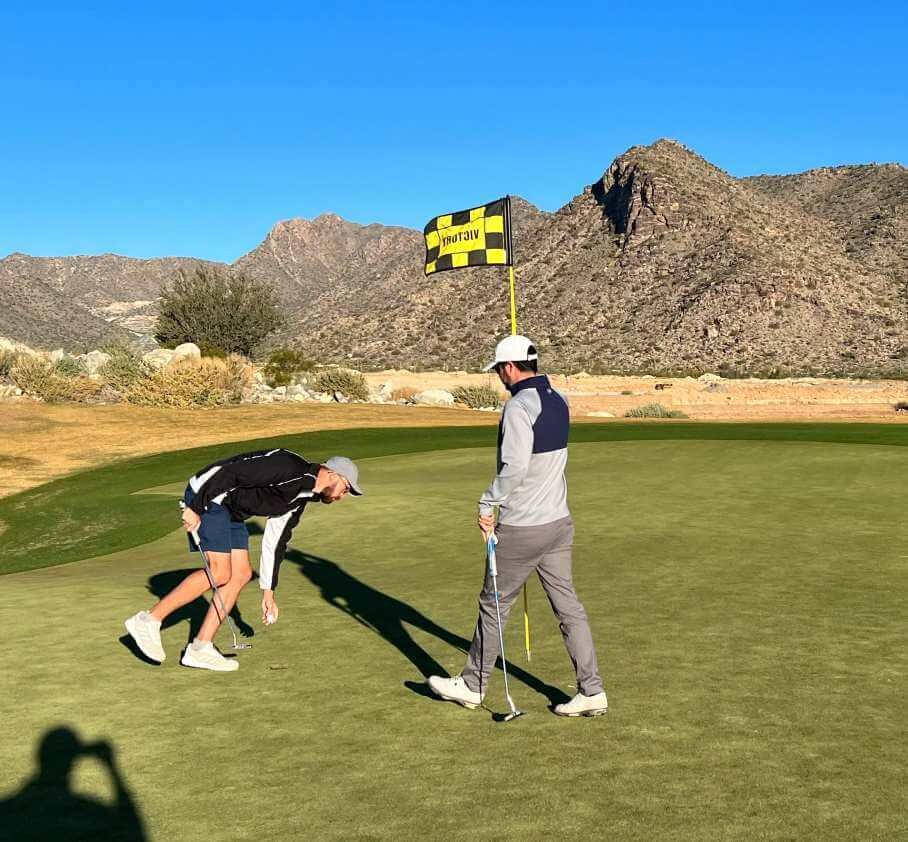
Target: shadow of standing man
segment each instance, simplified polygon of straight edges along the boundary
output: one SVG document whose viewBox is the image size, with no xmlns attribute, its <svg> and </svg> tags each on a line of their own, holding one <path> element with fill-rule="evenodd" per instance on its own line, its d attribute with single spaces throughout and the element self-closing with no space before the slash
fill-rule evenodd
<svg viewBox="0 0 908 842">
<path fill-rule="evenodd" d="M 85 744 L 71 728 L 63 726 L 50 730 L 43 736 L 37 751 L 38 771 L 18 792 L 0 802 L 0 840 L 22 842 L 26 840 L 107 840 L 119 842 L 141 842 L 147 838 L 140 814 L 115 762 L 114 750 L 108 741 Z M 80 757 L 94 758 L 107 767 L 115 794 L 113 803 L 107 805 L 93 798 L 74 793 L 71 788 L 71 773 Z"/>
<path fill-rule="evenodd" d="M 319 589 L 324 600 L 378 634 L 398 649 L 425 677 L 445 671 L 443 667 L 421 646 L 412 637 L 405 624 L 425 632 L 465 653 L 469 649 L 470 641 L 447 630 L 411 606 L 372 587 L 347 572 L 335 562 L 298 550 L 288 550 L 286 560 L 298 565 L 302 574 Z M 513 677 L 548 698 L 552 705 L 569 698 L 562 690 L 544 682 L 525 670 L 509 663 L 508 670 Z"/>
</svg>

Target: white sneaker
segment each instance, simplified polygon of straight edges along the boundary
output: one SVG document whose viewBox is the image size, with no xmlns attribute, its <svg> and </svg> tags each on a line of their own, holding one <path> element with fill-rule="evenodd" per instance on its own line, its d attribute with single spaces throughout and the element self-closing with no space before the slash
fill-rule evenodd
<svg viewBox="0 0 908 842">
<path fill-rule="evenodd" d="M 430 689 L 442 699 L 458 703 L 469 709 L 477 709 L 481 704 L 483 699 L 482 695 L 469 689 L 466 685 L 461 675 L 452 677 L 430 676 L 427 682 Z"/>
<path fill-rule="evenodd" d="M 194 642 L 187 646 L 181 659 L 181 664 L 190 667 L 226 672 L 238 670 L 239 666 L 238 660 L 234 658 L 230 659 L 225 658 L 210 641 L 202 643 Z"/>
<path fill-rule="evenodd" d="M 147 657 L 160 663 L 166 659 L 160 636 L 161 623 L 154 619 L 147 611 L 142 611 L 127 619 L 124 624 L 128 632 L 142 653 Z"/>
<path fill-rule="evenodd" d="M 557 715 L 574 717 L 581 716 L 599 716 L 607 713 L 608 705 L 606 693 L 604 691 L 588 697 L 580 692 L 569 701 L 555 706 L 554 711 Z"/>
</svg>

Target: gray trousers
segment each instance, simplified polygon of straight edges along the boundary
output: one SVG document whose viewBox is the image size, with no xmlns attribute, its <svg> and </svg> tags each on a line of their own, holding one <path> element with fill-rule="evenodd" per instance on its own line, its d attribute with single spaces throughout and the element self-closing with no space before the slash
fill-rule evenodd
<svg viewBox="0 0 908 842">
<path fill-rule="evenodd" d="M 572 519 L 568 517 L 549 524 L 538 526 L 515 526 L 499 525 L 496 530 L 499 541 L 497 548 L 498 585 L 502 625 L 506 623 L 510 610 L 526 580 L 535 570 L 559 622 L 566 648 L 576 671 L 578 687 L 584 695 L 593 695 L 603 691 L 603 683 L 599 674 L 593 640 L 586 613 L 576 594 L 572 581 L 571 558 L 574 529 Z M 465 685 L 474 692 L 485 693 L 491 671 L 499 654 L 496 608 L 491 579 L 487 570 L 484 584 L 479 600 L 479 615 L 466 665 L 462 672 Z"/>
</svg>

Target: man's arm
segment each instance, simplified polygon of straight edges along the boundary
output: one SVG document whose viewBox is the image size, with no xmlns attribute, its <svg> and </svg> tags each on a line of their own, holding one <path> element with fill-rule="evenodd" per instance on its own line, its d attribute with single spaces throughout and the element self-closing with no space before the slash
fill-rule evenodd
<svg viewBox="0 0 908 842">
<path fill-rule="evenodd" d="M 489 517 L 493 514 L 494 508 L 506 502 L 508 498 L 522 483 L 528 470 L 533 448 L 533 430 L 531 418 L 525 407 L 516 402 L 509 402 L 505 407 L 502 417 L 501 465 L 497 475 L 479 501 L 479 512 L 481 517 Z"/>
<path fill-rule="evenodd" d="M 261 590 L 274 591 L 278 583 L 279 569 L 284 557 L 289 540 L 293 530 L 297 526 L 305 506 L 300 506 L 281 516 L 268 518 L 262 539 L 259 572 L 259 581 Z"/>
</svg>

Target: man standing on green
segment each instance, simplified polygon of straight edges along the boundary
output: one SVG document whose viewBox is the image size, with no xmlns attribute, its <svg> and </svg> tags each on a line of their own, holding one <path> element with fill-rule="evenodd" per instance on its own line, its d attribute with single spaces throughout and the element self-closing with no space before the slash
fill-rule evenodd
<svg viewBox="0 0 908 842">
<path fill-rule="evenodd" d="M 595 716 L 607 713 L 607 699 L 598 670 L 596 654 L 586 613 L 573 588 L 571 555 L 574 529 L 567 503 L 566 466 L 570 411 L 564 398 L 553 389 L 546 376 L 537 374 L 538 353 L 529 339 L 515 334 L 497 344 L 495 360 L 483 370 L 494 369 L 512 396 L 504 407 L 498 433 L 498 473 L 480 500 L 478 525 L 486 537 L 496 532 L 501 619 L 503 625 L 526 579 L 535 571 L 558 618 L 564 641 L 577 675 L 578 692 L 570 701 L 555 706 L 554 713 L 564 716 Z M 432 676 L 428 681 L 430 689 L 442 698 L 473 709 L 481 705 L 499 651 L 495 599 L 488 573 L 479 600 L 479 615 L 465 669 L 455 678 Z"/>
</svg>

